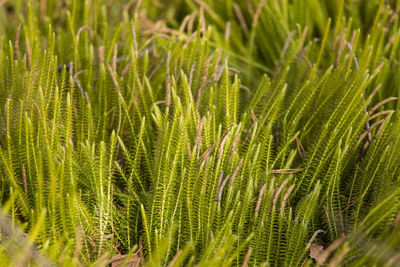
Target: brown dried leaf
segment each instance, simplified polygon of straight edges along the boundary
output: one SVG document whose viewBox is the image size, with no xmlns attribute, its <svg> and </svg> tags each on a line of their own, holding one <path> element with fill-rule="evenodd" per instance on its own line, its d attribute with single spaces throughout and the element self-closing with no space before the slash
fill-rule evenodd
<svg viewBox="0 0 400 267">
<path fill-rule="evenodd" d="M 310 247 L 310 251 L 309 255 L 311 259 L 317 260 L 324 250 L 324 247 L 320 245 L 315 244 L 311 244 Z"/>
</svg>

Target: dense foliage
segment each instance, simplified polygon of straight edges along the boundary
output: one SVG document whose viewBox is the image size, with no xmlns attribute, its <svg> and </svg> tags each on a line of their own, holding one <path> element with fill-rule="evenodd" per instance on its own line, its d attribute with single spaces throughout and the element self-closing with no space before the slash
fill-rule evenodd
<svg viewBox="0 0 400 267">
<path fill-rule="evenodd" d="M 397 114 L 400 89 L 400 1 L 368 0 L 131 0 L 44 0 L 38 1 L 0 0 L 0 261 L 1 265 L 67 266 L 120 264 L 158 266 L 237 266 L 305 266 L 310 265 L 393 266 L 400 261 L 400 121 Z"/>
</svg>

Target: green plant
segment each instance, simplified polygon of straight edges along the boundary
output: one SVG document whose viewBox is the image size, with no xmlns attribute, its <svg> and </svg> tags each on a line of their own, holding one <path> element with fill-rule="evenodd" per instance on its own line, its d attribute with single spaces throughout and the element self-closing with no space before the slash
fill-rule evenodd
<svg viewBox="0 0 400 267">
<path fill-rule="evenodd" d="M 62 265 L 102 265 L 111 264 L 191 266 L 271 265 L 275 266 L 330 265 L 394 265 L 398 259 L 400 238 L 398 224 L 400 208 L 399 174 L 400 158 L 399 121 L 396 114 L 399 79 L 399 1 L 338 1 L 264 0 L 244 1 L 178 0 L 169 5 L 156 1 L 54 1 L 16 1 L 0 1 L 0 73 L 0 199 L 3 211 L 0 215 L 0 262 L 5 264 Z"/>
</svg>

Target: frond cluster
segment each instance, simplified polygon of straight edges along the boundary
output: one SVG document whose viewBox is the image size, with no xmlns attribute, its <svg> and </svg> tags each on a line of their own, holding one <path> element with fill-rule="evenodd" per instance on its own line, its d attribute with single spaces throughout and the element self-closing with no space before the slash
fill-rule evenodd
<svg viewBox="0 0 400 267">
<path fill-rule="evenodd" d="M 399 50 L 400 36 L 400 1 L 262 0 L 231 1 L 195 0 L 159 1 L 29 1 L 0 1 L 0 162 L 0 264 L 63 265 L 67 266 L 121 264 L 187 266 L 319 266 L 323 264 L 361 266 L 395 265 L 400 259 L 400 214 L 400 122 L 397 115 L 400 80 Z"/>
</svg>

